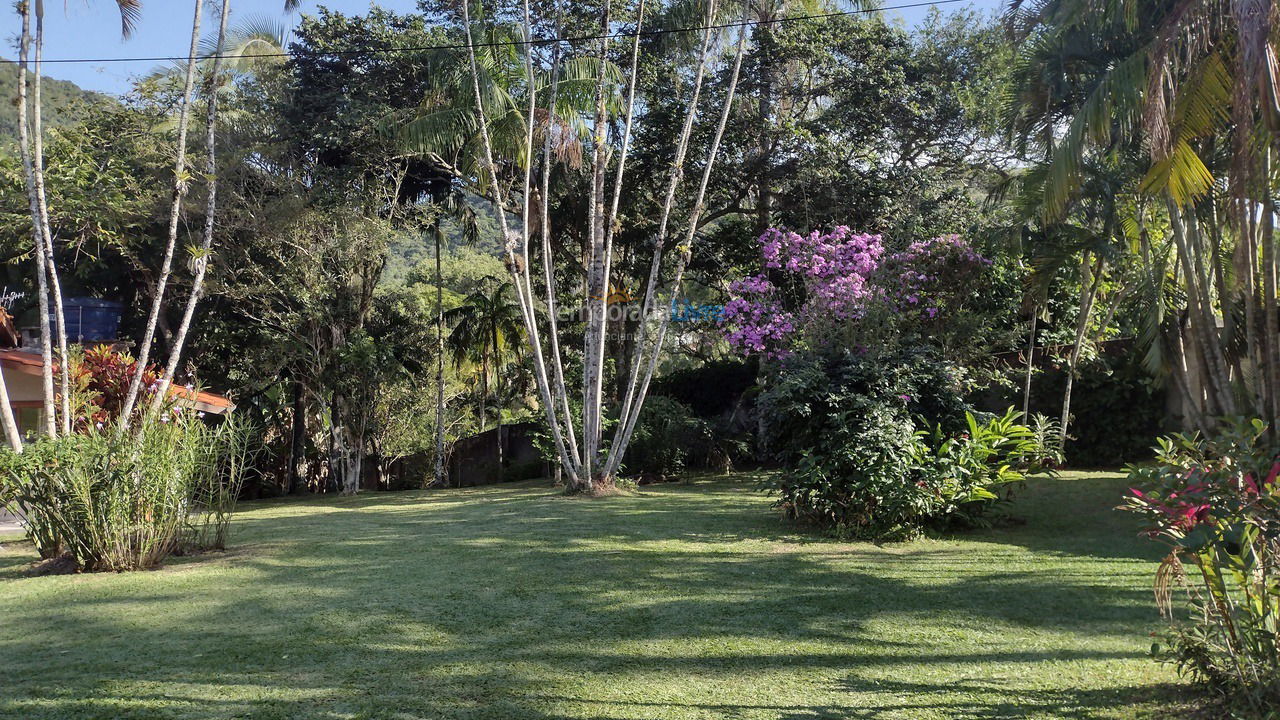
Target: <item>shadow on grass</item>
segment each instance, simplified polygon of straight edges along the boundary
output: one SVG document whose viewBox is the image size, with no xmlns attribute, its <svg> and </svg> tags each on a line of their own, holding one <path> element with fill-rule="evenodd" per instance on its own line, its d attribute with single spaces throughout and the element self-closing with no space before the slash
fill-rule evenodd
<svg viewBox="0 0 1280 720">
<path fill-rule="evenodd" d="M 1138 645 L 1113 641 L 1140 633 L 1151 620 L 1146 564 L 1123 561 L 1140 555 L 1137 549 L 1080 557 L 1053 547 L 1033 525 L 979 534 L 960 548 L 950 540 L 895 547 L 815 542 L 780 522 L 748 484 L 667 485 L 624 498 L 566 499 L 553 490 L 527 483 L 473 491 L 392 494 L 252 505 L 235 521 L 235 555 L 180 560 L 159 573 L 113 576 L 98 587 L 87 577 L 44 594 L 46 602 L 13 607 L 0 631 L 0 675 L 9 687 L 0 697 L 0 717 L 206 717 L 303 718 L 400 717 L 587 718 L 692 717 L 851 718 L 936 716 L 986 718 L 1021 717 L 1020 707 L 1058 718 L 1145 702 L 1147 687 L 1065 690 L 962 680 L 940 684 L 911 678 L 936 671 L 980 678 L 994 664 L 1030 669 L 1049 663 L 1143 661 Z M 908 623 L 914 617 L 932 633 L 942 626 L 957 633 L 1022 632 L 1076 637 L 1076 646 L 976 651 L 965 641 L 949 642 Z M 775 700 L 769 677 L 827 684 L 822 702 L 800 690 Z M 1096 527 L 1087 547 L 1135 543 Z M 630 684 L 651 697 L 617 697 Z M 710 702 L 694 699 L 718 692 L 732 701 Z"/>
</svg>

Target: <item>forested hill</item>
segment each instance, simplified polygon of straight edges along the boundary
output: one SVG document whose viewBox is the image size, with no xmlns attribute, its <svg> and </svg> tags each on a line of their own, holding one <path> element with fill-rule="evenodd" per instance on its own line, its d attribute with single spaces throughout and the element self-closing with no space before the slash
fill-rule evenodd
<svg viewBox="0 0 1280 720">
<path fill-rule="evenodd" d="M 71 82 L 46 77 L 42 81 L 43 116 L 46 127 L 54 127 L 66 124 L 76 119 L 76 107 L 91 101 L 104 99 L 109 96 L 83 89 Z M 18 128 L 17 83 L 17 65 L 7 60 L 0 60 L 0 146 L 6 146 L 17 140 Z"/>
</svg>

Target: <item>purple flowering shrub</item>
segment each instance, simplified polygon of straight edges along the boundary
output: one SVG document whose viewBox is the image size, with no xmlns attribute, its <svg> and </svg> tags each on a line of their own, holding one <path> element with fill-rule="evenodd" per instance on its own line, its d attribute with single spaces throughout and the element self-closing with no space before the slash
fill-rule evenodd
<svg viewBox="0 0 1280 720">
<path fill-rule="evenodd" d="M 914 242 L 905 250 L 890 256 L 879 266 L 878 279 L 889 305 L 901 314 L 915 317 L 927 323 L 944 319 L 946 308 L 953 308 L 960 304 L 979 274 L 993 263 L 978 253 L 960 235 L 946 235 L 927 240 Z"/>
<path fill-rule="evenodd" d="M 984 349 L 982 310 L 978 305 L 991 264 L 958 236 L 944 236 L 911 244 L 899 252 L 889 252 L 879 235 L 860 234 L 842 226 L 827 232 L 798 233 L 774 228 L 760 235 L 761 272 L 733 283 L 721 326 L 728 343 L 740 353 L 774 359 L 758 400 L 763 448 L 786 467 L 774 487 L 784 513 L 840 536 L 882 540 L 910 538 L 928 527 L 980 525 L 993 505 L 1009 498 L 1008 487 L 1042 466 L 1040 437 L 1012 411 L 1001 418 L 979 419 L 970 414 L 962 398 L 968 379 L 958 358 Z"/>
<path fill-rule="evenodd" d="M 721 323 L 727 341 L 738 352 L 776 358 L 784 357 L 803 345 L 860 344 L 857 330 L 863 325 L 885 328 L 912 322 L 923 326 L 943 324 L 962 302 L 975 277 L 991 264 L 959 236 L 951 235 L 914 243 L 900 253 L 888 253 L 880 235 L 859 234 L 842 225 L 828 232 L 813 231 L 806 235 L 773 227 L 760 236 L 762 271 L 731 284 L 732 299 L 725 305 Z"/>
</svg>

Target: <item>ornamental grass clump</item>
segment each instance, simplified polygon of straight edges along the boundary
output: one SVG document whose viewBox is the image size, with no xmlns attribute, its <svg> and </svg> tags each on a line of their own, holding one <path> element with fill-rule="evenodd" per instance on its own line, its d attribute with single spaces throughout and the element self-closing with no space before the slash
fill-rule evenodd
<svg viewBox="0 0 1280 720">
<path fill-rule="evenodd" d="M 1171 546 L 1157 572 L 1155 594 L 1160 611 L 1170 624 L 1166 645 L 1156 644 L 1152 653 L 1216 692 L 1232 717 L 1270 718 L 1280 703 L 1280 480 L 1280 450 L 1262 420 L 1230 422 L 1212 437 L 1182 434 L 1160 439 L 1155 465 L 1129 468 L 1134 485 L 1121 508 L 1141 515 L 1147 522 L 1146 534 Z"/>
<path fill-rule="evenodd" d="M 84 432 L 31 443 L 22 454 L 7 452 L 0 455 L 0 502 L 14 502 L 27 518 L 29 534 L 43 558 L 70 556 L 78 569 L 90 571 L 152 568 L 173 553 L 225 547 L 227 525 L 252 453 L 245 425 L 232 419 L 215 427 L 207 425 L 190 411 L 166 411 L 162 416 L 140 422 L 129 434 L 119 435 L 112 429 L 87 428 Z"/>
</svg>

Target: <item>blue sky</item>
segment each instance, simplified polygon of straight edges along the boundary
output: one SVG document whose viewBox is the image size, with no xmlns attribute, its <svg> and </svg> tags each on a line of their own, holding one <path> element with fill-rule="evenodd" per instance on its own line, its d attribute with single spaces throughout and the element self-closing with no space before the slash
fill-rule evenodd
<svg viewBox="0 0 1280 720">
<path fill-rule="evenodd" d="M 182 0 L 143 0 L 143 19 L 132 38 L 126 41 L 119 37 L 119 20 L 112 0 L 68 0 L 64 3 L 55 0 L 47 3 L 45 58 L 116 58 L 184 55 L 188 44 L 192 5 Z M 130 78 L 146 74 L 159 62 L 130 62 L 55 64 L 46 66 L 48 76 L 72 81 L 86 89 L 119 94 L 128 88 Z M 261 15 L 281 17 L 282 0 L 235 0 L 232 12 L 238 17 Z M 303 0 L 301 13 L 312 11 L 320 5 L 349 14 L 361 13 L 370 6 L 369 0 Z M 906 25 L 915 25 L 929 9 L 921 7 L 886 11 L 887 16 L 899 16 Z M 416 8 L 416 0 L 381 0 L 376 4 L 401 13 Z M 991 12 L 1001 6 L 1001 0 L 972 0 L 970 6 Z M 8 42 L 16 33 L 16 16 L 10 14 L 11 29 L 5 34 Z M 881 0 L 886 7 L 914 2 L 919 0 Z M 944 13 L 967 5 L 962 2 L 941 6 Z M 283 20 L 291 24 L 298 22 L 296 14 Z M 9 48 L 4 54 L 11 57 L 14 53 Z"/>
</svg>

